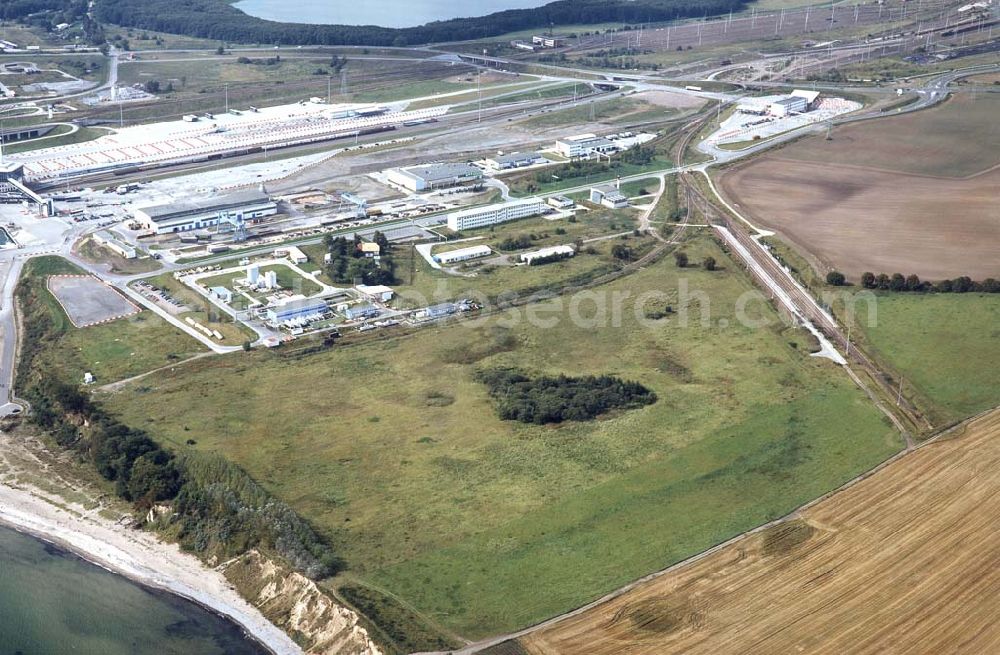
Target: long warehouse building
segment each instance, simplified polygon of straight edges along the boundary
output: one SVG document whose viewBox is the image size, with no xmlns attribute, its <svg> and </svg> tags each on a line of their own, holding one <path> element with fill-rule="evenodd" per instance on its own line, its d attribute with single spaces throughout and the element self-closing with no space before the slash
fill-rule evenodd
<svg viewBox="0 0 1000 655">
<path fill-rule="evenodd" d="M 245 222 L 254 222 L 277 213 L 277 204 L 271 200 L 267 194 L 258 190 L 239 192 L 219 197 L 190 200 L 167 204 L 134 209 L 134 218 L 146 229 L 152 230 L 159 234 L 182 232 L 216 226 L 220 223 L 219 214 L 225 212 L 243 215 Z"/>
<path fill-rule="evenodd" d="M 541 214 L 547 211 L 548 207 L 542 199 L 532 198 L 462 210 L 449 214 L 447 222 L 449 229 L 456 231 L 477 228 Z"/>
<path fill-rule="evenodd" d="M 418 192 L 460 185 L 470 182 L 479 182 L 483 176 L 482 170 L 470 164 L 462 163 L 440 163 L 423 166 L 417 166 L 390 170 L 387 174 L 388 181 L 413 192 Z"/>
</svg>

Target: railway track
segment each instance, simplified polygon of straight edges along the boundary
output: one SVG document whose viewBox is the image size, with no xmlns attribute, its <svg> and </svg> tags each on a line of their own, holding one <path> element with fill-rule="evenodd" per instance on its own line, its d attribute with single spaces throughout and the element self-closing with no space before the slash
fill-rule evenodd
<svg viewBox="0 0 1000 655">
<path fill-rule="evenodd" d="M 692 181 L 689 173 L 680 177 L 689 199 L 705 217 L 709 223 L 726 228 L 722 235 L 736 240 L 743 248 L 730 248 L 732 255 L 743 261 L 752 277 L 766 289 L 770 290 L 774 284 L 790 299 L 794 313 L 814 326 L 833 346 L 847 362 L 846 368 L 856 383 L 863 388 L 903 434 L 909 447 L 913 446 L 910 430 L 924 431 L 934 428 L 925 415 L 902 394 L 902 381 L 897 382 L 869 355 L 856 342 L 850 341 L 842 326 L 763 246 L 759 241 L 748 233 L 744 225 L 719 208 Z M 850 367 L 860 368 L 880 390 L 881 394 L 874 394 Z M 748 254 L 752 261 L 744 260 Z"/>
</svg>

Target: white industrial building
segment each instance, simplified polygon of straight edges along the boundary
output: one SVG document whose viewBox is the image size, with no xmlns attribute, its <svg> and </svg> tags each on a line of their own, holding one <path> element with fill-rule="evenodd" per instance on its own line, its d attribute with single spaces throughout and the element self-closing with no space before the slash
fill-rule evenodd
<svg viewBox="0 0 1000 655">
<path fill-rule="evenodd" d="M 271 323 L 277 325 L 295 321 L 306 323 L 320 319 L 330 312 L 324 299 L 311 299 L 298 295 L 286 299 L 282 303 L 266 309 L 267 320 Z"/>
<path fill-rule="evenodd" d="M 454 231 L 458 231 L 477 228 L 541 214 L 548 209 L 543 199 L 531 198 L 462 210 L 449 214 L 447 221 L 448 227 Z"/>
<path fill-rule="evenodd" d="M 218 197 L 188 200 L 167 204 L 134 209 L 134 218 L 146 229 L 152 230 L 159 234 L 179 232 L 218 226 L 220 222 L 220 213 L 242 214 L 246 222 L 253 222 L 277 213 L 277 204 L 271 200 L 265 192 L 257 190 L 249 190 Z"/>
<path fill-rule="evenodd" d="M 806 90 L 794 90 L 790 96 L 804 99 L 807 104 L 807 110 L 812 109 L 820 95 L 820 91 Z"/>
<path fill-rule="evenodd" d="M 126 259 L 133 259 L 137 257 L 137 250 L 129 244 L 123 242 L 107 231 L 99 231 L 92 236 L 96 243 L 105 247 L 115 253 Z"/>
<path fill-rule="evenodd" d="M 355 289 L 362 295 L 374 300 L 382 302 L 388 302 L 393 298 L 394 290 L 388 286 L 380 285 L 362 285 L 355 285 Z"/>
<path fill-rule="evenodd" d="M 209 289 L 210 294 L 216 298 L 227 304 L 231 304 L 233 299 L 233 294 L 231 290 L 223 286 L 216 286 Z"/>
<path fill-rule="evenodd" d="M 449 187 L 481 180 L 483 173 L 481 169 L 466 163 L 443 163 L 423 166 L 417 166 L 389 170 L 386 176 L 389 182 L 411 191 L 416 192 Z"/>
<path fill-rule="evenodd" d="M 439 263 L 445 265 L 455 264 L 460 262 L 483 257 L 492 254 L 492 250 L 486 245 L 478 245 L 476 246 L 468 247 L 450 251 L 434 255 L 434 259 Z"/>
<path fill-rule="evenodd" d="M 555 144 L 555 150 L 564 157 L 571 158 L 590 156 L 596 153 L 606 154 L 620 149 L 609 139 L 592 134 L 582 134 L 557 140 Z"/>
<path fill-rule="evenodd" d="M 565 196 L 555 196 L 547 199 L 547 204 L 556 209 L 569 209 L 575 206 L 574 200 Z"/>
<path fill-rule="evenodd" d="M 536 260 L 554 256 L 559 256 L 568 258 L 573 256 L 577 253 L 571 245 L 560 245 L 540 249 L 535 251 L 520 254 L 521 262 L 531 265 L 532 262 Z"/>
<path fill-rule="evenodd" d="M 485 161 L 486 166 L 493 171 L 499 171 L 525 167 L 547 162 L 538 152 L 530 152 L 526 153 L 514 152 L 515 153 L 500 154 L 489 157 Z"/>
<path fill-rule="evenodd" d="M 769 103 L 768 108 L 768 113 L 773 116 L 780 118 L 785 117 L 793 113 L 800 113 L 805 111 L 808 105 L 804 98 L 789 96 Z"/>
<path fill-rule="evenodd" d="M 308 257 L 301 249 L 296 246 L 284 246 L 274 251 L 274 258 L 285 258 L 295 264 L 303 264 L 308 262 Z"/>
<path fill-rule="evenodd" d="M 601 186 L 590 189 L 590 202 L 601 205 L 605 207 L 615 209 L 627 207 L 629 203 L 629 199 L 615 186 Z"/>
</svg>

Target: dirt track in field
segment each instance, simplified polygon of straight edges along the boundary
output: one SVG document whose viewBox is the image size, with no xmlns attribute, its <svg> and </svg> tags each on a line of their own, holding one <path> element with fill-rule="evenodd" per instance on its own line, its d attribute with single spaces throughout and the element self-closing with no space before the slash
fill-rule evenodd
<svg viewBox="0 0 1000 655">
<path fill-rule="evenodd" d="M 805 510 L 798 519 L 762 531 L 642 585 L 616 599 L 523 638 L 520 643 L 531 655 L 664 655 L 669 653 L 767 655 L 778 653 L 881 654 L 1000 653 L 1000 526 L 1000 410 L 995 410 L 951 434 L 890 463 L 875 474 Z"/>
<path fill-rule="evenodd" d="M 774 230 L 800 250 L 812 255 L 820 270 L 839 269 L 855 282 L 863 271 L 915 274 L 930 280 L 968 275 L 976 279 L 1000 276 L 1000 207 L 996 189 L 1000 187 L 1000 168 L 963 180 L 920 176 L 847 166 L 796 161 L 769 155 L 721 176 L 722 191 L 763 227 Z"/>
</svg>

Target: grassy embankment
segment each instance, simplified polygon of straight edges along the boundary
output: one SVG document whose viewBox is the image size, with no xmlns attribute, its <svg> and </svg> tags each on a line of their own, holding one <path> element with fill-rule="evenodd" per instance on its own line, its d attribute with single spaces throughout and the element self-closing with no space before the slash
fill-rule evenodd
<svg viewBox="0 0 1000 655">
<path fill-rule="evenodd" d="M 683 327 L 675 314 L 642 326 L 627 302 L 618 327 L 595 327 L 537 305 L 531 310 L 538 319 L 561 318 L 555 328 L 534 327 L 508 311 L 475 325 L 428 328 L 409 338 L 384 340 L 298 359 L 271 352 L 236 358 L 215 358 L 151 376 L 107 401 L 126 420 L 180 449 L 192 437 L 198 449 L 225 454 L 330 536 L 350 567 L 334 584 L 365 591 L 370 614 L 398 606 L 393 596 L 434 624 L 471 638 L 523 626 L 579 605 L 615 587 L 783 513 L 879 462 L 900 447 L 896 436 L 862 394 L 829 363 L 805 356 L 803 334 L 777 325 L 753 330 L 736 322 L 735 301 L 751 287 L 736 265 L 711 242 L 700 238 L 687 246 L 692 262 L 712 254 L 724 270 L 679 269 L 666 260 L 598 290 L 610 294 L 664 291 L 648 310 L 681 309 L 680 284 L 705 293 L 691 305 L 693 326 Z M 475 369 L 510 364 L 540 374 L 612 374 L 647 385 L 661 398 L 655 405 L 591 422 L 531 427 L 497 420 L 485 389 L 473 379 Z M 176 413 L 177 406 L 205 420 L 192 436 Z M 753 302 L 748 313 L 776 321 L 772 310 Z M 697 308 L 711 304 L 710 322 L 701 325 Z M 593 317 L 593 298 L 577 306 L 584 317 Z"/>
</svg>

